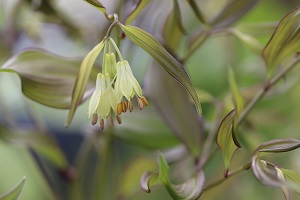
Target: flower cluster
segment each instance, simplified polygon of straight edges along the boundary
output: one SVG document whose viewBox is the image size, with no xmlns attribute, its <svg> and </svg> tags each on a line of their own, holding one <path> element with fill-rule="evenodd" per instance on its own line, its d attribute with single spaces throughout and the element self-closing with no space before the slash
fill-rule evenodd
<svg viewBox="0 0 300 200">
<path fill-rule="evenodd" d="M 90 119 L 91 117 L 93 125 L 99 122 L 99 126 L 102 130 L 104 127 L 104 119 L 110 118 L 110 124 L 113 125 L 114 123 L 114 115 L 116 118 L 118 123 L 121 124 L 121 117 L 120 115 L 128 110 L 132 113 L 133 109 L 132 100 L 134 96 L 136 96 L 139 109 L 143 109 L 143 107 L 148 105 L 146 98 L 142 94 L 142 90 L 139 84 L 135 78 L 131 70 L 129 63 L 123 59 L 117 46 L 114 41 L 110 38 L 106 38 L 104 43 L 104 47 L 102 67 L 102 72 L 97 75 L 96 86 L 95 90 L 92 95 L 90 101 L 88 114 Z M 117 61 L 115 53 L 116 52 L 119 58 L 118 63 Z M 95 56 L 99 55 L 101 50 L 99 50 Z M 112 47 L 113 47 L 115 51 L 112 51 Z"/>
</svg>

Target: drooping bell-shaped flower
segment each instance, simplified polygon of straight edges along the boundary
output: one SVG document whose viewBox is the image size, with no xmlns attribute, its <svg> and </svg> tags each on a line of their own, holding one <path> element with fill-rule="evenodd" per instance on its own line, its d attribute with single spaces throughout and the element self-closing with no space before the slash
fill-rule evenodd
<svg viewBox="0 0 300 200">
<path fill-rule="evenodd" d="M 96 88 L 91 97 L 89 105 L 89 112 L 88 112 L 90 119 L 92 116 L 92 123 L 93 125 L 97 123 L 97 122 L 99 118 L 99 125 L 102 129 L 104 125 L 104 124 L 103 120 L 110 116 L 111 116 L 112 109 L 115 113 L 116 112 L 118 101 L 114 90 L 112 87 L 111 79 L 108 73 L 107 72 L 104 76 L 101 72 L 97 76 L 96 84 Z"/>
<path fill-rule="evenodd" d="M 117 113 L 119 116 L 122 112 L 126 112 L 127 108 L 132 112 L 133 108 L 131 100 L 134 96 L 137 96 L 138 105 L 141 110 L 143 107 L 148 105 L 148 103 L 146 99 L 142 94 L 142 90 L 138 82 L 135 78 L 131 70 L 129 63 L 125 60 L 123 61 L 119 61 L 117 64 L 117 70 L 115 86 L 116 95 L 119 103 L 118 104 Z M 125 97 L 126 98 L 128 102 L 122 102 L 123 97 Z"/>
</svg>

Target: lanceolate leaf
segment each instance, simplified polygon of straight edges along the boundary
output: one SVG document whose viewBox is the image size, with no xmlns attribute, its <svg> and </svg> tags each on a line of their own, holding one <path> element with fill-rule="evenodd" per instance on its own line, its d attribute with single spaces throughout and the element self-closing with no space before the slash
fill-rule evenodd
<svg viewBox="0 0 300 200">
<path fill-rule="evenodd" d="M 173 8 L 171 11 L 171 12 L 167 18 L 166 22 L 165 22 L 163 34 L 165 40 L 168 46 L 173 50 L 174 50 L 178 47 L 178 43 L 179 43 L 182 36 L 185 32 L 182 22 L 181 14 L 179 5 L 178 4 L 177 0 L 173 0 Z"/>
<path fill-rule="evenodd" d="M 235 114 L 235 110 L 233 110 L 227 114 L 220 124 L 217 136 L 217 143 L 221 150 L 223 155 L 225 166 L 225 177 L 227 174 L 228 170 L 231 159 L 234 153 L 238 147 L 235 143 L 233 139 L 233 132 L 232 134 L 233 125 L 232 125 L 234 120 Z"/>
<path fill-rule="evenodd" d="M 44 105 L 56 108 L 65 109 L 70 108 L 71 97 L 75 79 L 80 63 L 80 59 L 69 59 L 57 56 L 41 50 L 29 50 L 20 53 L 10 59 L 0 68 L 0 72 L 11 72 L 15 73 L 20 77 L 22 86 L 22 91 L 24 95 L 33 100 Z M 91 93 L 94 86 L 94 81 L 88 77 L 86 81 L 87 83 L 87 90 L 84 99 Z"/>
<path fill-rule="evenodd" d="M 233 136 L 232 136 L 236 146 L 240 147 L 240 145 L 237 139 L 236 134 L 237 134 L 238 118 L 241 112 L 243 111 L 244 107 L 244 99 L 242 96 L 236 83 L 233 71 L 230 67 L 229 70 L 228 75 L 229 83 L 230 87 L 233 98 L 235 113 L 232 130 L 233 134 Z"/>
<path fill-rule="evenodd" d="M 259 1 L 257 0 L 229 0 L 228 2 L 220 13 L 215 16 L 209 23 L 213 27 L 225 27 L 231 24 L 242 17 L 244 15 L 250 10 L 252 9 L 254 5 Z"/>
<path fill-rule="evenodd" d="M 136 7 L 127 17 L 125 21 L 125 25 L 128 25 L 132 23 L 133 20 L 134 22 L 134 20 L 140 13 L 151 1 L 152 0 L 139 0 L 139 1 L 136 6 Z"/>
<path fill-rule="evenodd" d="M 188 2 L 195 13 L 200 22 L 201 22 L 206 25 L 207 25 L 207 21 L 204 16 L 197 4 L 195 0 L 187 0 L 187 2 Z"/>
<path fill-rule="evenodd" d="M 18 200 L 21 193 L 23 189 L 25 182 L 25 178 L 26 180 L 25 176 L 13 189 L 6 193 L 0 196 L 0 200 Z"/>
<path fill-rule="evenodd" d="M 285 181 L 286 183 L 286 180 L 282 171 L 279 167 L 275 167 L 275 169 L 277 173 L 277 177 L 280 181 L 284 183 Z M 283 192 L 286 199 L 286 200 L 290 200 L 290 195 L 288 189 L 285 185 L 282 185 L 281 188 Z"/>
<path fill-rule="evenodd" d="M 72 120 L 78 105 L 81 101 L 85 92 L 88 80 L 89 79 L 92 68 L 97 57 L 101 51 L 104 45 L 104 41 L 102 41 L 92 49 L 84 59 L 81 64 L 80 67 L 75 83 L 72 94 L 72 99 L 70 111 L 66 122 L 65 126 L 68 127 Z"/>
<path fill-rule="evenodd" d="M 260 55 L 263 49 L 263 47 L 261 43 L 255 38 L 252 36 L 241 32 L 235 29 L 234 29 L 230 32 L 235 36 L 247 47 L 255 53 Z"/>
<path fill-rule="evenodd" d="M 141 47 L 147 52 L 155 59 L 156 59 L 161 66 L 172 76 L 184 86 L 191 96 L 194 102 L 197 109 L 199 116 L 202 112 L 200 102 L 194 87 L 188 74 L 183 66 L 157 41 L 153 36 L 139 28 L 132 26 L 125 26 L 121 25 L 121 27 L 127 37 L 135 43 Z"/>
<path fill-rule="evenodd" d="M 202 193 L 205 182 L 205 176 L 203 172 L 204 171 L 198 171 L 194 177 L 182 184 L 177 185 L 173 185 L 169 180 L 168 174 L 169 170 L 169 167 L 166 161 L 162 155 L 160 153 L 159 160 L 159 176 L 160 180 L 164 185 L 170 195 L 173 199 L 188 200 L 198 199 Z"/>
<path fill-rule="evenodd" d="M 254 155 L 260 153 L 274 153 L 291 151 L 300 147 L 300 140 L 289 138 L 287 139 L 275 139 L 264 143 L 259 146 L 254 153 Z"/>
<path fill-rule="evenodd" d="M 277 66 L 287 57 L 300 50 L 300 7 L 297 7 L 285 16 L 280 22 L 263 52 L 263 55 L 267 65 L 268 71 L 268 76 L 272 76 Z"/>
<path fill-rule="evenodd" d="M 106 9 L 103 5 L 103 4 L 98 1 L 100 0 L 84 0 L 95 7 L 101 11 L 108 20 L 109 18 L 107 12 L 106 14 Z"/>
</svg>

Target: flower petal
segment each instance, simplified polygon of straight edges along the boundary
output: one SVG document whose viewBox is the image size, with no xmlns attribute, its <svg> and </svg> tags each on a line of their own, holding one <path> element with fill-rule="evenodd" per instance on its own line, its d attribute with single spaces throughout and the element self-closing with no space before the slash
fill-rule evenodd
<svg viewBox="0 0 300 200">
<path fill-rule="evenodd" d="M 100 100 L 101 92 L 101 77 L 104 76 L 100 73 L 98 73 L 96 83 L 96 88 L 91 97 L 89 104 L 89 118 L 94 114 L 98 106 Z"/>
</svg>

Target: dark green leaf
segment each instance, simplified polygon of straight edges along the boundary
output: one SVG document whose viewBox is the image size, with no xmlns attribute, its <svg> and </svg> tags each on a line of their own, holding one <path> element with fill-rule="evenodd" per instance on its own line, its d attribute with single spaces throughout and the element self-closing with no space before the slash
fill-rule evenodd
<svg viewBox="0 0 300 200">
<path fill-rule="evenodd" d="M 104 46 L 104 41 L 102 41 L 92 49 L 84 59 L 81 64 L 76 79 L 72 94 L 72 100 L 70 109 L 69 113 L 65 126 L 68 127 L 71 122 L 76 111 L 77 107 L 82 100 L 84 94 L 86 90 L 87 84 L 93 67 L 96 59 L 99 54 Z"/>
<path fill-rule="evenodd" d="M 300 7 L 297 7 L 286 15 L 280 22 L 263 52 L 263 55 L 267 65 L 268 71 L 268 76 L 272 76 L 274 72 L 277 67 L 284 59 L 300 50 Z"/>
<path fill-rule="evenodd" d="M 264 143 L 259 146 L 254 153 L 254 155 L 260 153 L 274 153 L 291 151 L 300 147 L 300 140 L 289 138 L 287 139 L 275 139 Z"/>
<path fill-rule="evenodd" d="M 224 7 L 209 23 L 211 26 L 216 27 L 225 27 L 233 23 L 237 20 L 241 18 L 243 16 L 250 10 L 251 10 L 258 1 L 259 0 L 230 0 Z"/>
<path fill-rule="evenodd" d="M 121 27 L 127 37 L 135 43 L 141 47 L 153 57 L 166 71 L 186 88 L 193 100 L 197 109 L 199 116 L 202 112 L 200 102 L 194 87 L 188 74 L 183 66 L 157 41 L 153 36 L 139 28 L 132 26 L 125 26 L 121 25 Z"/>
<path fill-rule="evenodd" d="M 183 200 L 187 200 L 198 199 L 202 193 L 204 185 L 205 185 L 205 176 L 203 172 L 204 171 L 198 171 L 195 176 L 182 184 L 177 185 L 173 185 L 169 180 L 168 174 L 169 170 L 169 167 L 164 157 L 160 153 L 159 158 L 159 176 L 160 180 L 164 185 L 170 195 L 173 199 Z"/>
<path fill-rule="evenodd" d="M 217 136 L 217 143 L 222 152 L 224 160 L 225 166 L 225 177 L 227 174 L 230 162 L 234 153 L 238 147 L 234 141 L 233 138 L 233 131 L 232 133 L 233 124 L 232 126 L 234 119 L 235 115 L 235 111 L 233 110 L 227 114 L 222 121 L 219 127 L 218 133 Z"/>
<path fill-rule="evenodd" d="M 80 65 L 80 60 L 70 59 L 57 56 L 41 50 L 27 50 L 11 58 L 0 68 L 0 72 L 11 72 L 16 73 L 20 77 L 22 85 L 22 91 L 24 95 L 33 100 L 47 106 L 63 109 L 70 108 L 72 90 L 77 72 Z M 86 99 L 91 91 L 94 87 L 94 82 L 88 76 L 87 81 L 87 89 L 86 94 L 83 99 Z M 83 101 L 79 101 L 78 104 Z"/>
<path fill-rule="evenodd" d="M 128 25 L 132 23 L 133 20 L 134 22 L 134 20 L 140 13 L 151 1 L 152 0 L 139 0 L 139 1 L 136 6 L 136 7 L 127 17 L 125 21 L 125 25 Z"/>
<path fill-rule="evenodd" d="M 198 157 L 201 151 L 203 138 L 203 125 L 201 119 L 197 114 L 193 106 L 190 102 L 190 100 L 187 92 L 181 87 L 179 83 L 170 76 L 161 68 L 157 62 L 153 61 L 152 66 L 148 70 L 147 74 L 145 78 L 145 93 L 152 99 L 150 99 L 154 104 L 166 123 L 167 123 L 172 131 L 178 138 L 181 142 L 185 144 L 192 155 Z"/>
<path fill-rule="evenodd" d="M 177 0 L 173 0 L 173 8 L 167 19 L 164 26 L 163 35 L 167 45 L 173 50 L 174 50 L 177 48 L 180 41 L 180 40 L 185 32 L 182 22 L 181 14 L 179 5 L 178 4 Z"/>
<path fill-rule="evenodd" d="M 3 195 L 0 196 L 0 200 L 18 200 L 21 193 L 23 189 L 25 182 L 26 178 L 24 177 L 15 187 L 8 192 Z"/>
<path fill-rule="evenodd" d="M 196 15 L 200 22 L 206 25 L 208 25 L 207 21 L 203 14 L 199 8 L 195 0 L 187 0 L 187 1 L 190 5 Z"/>
</svg>

